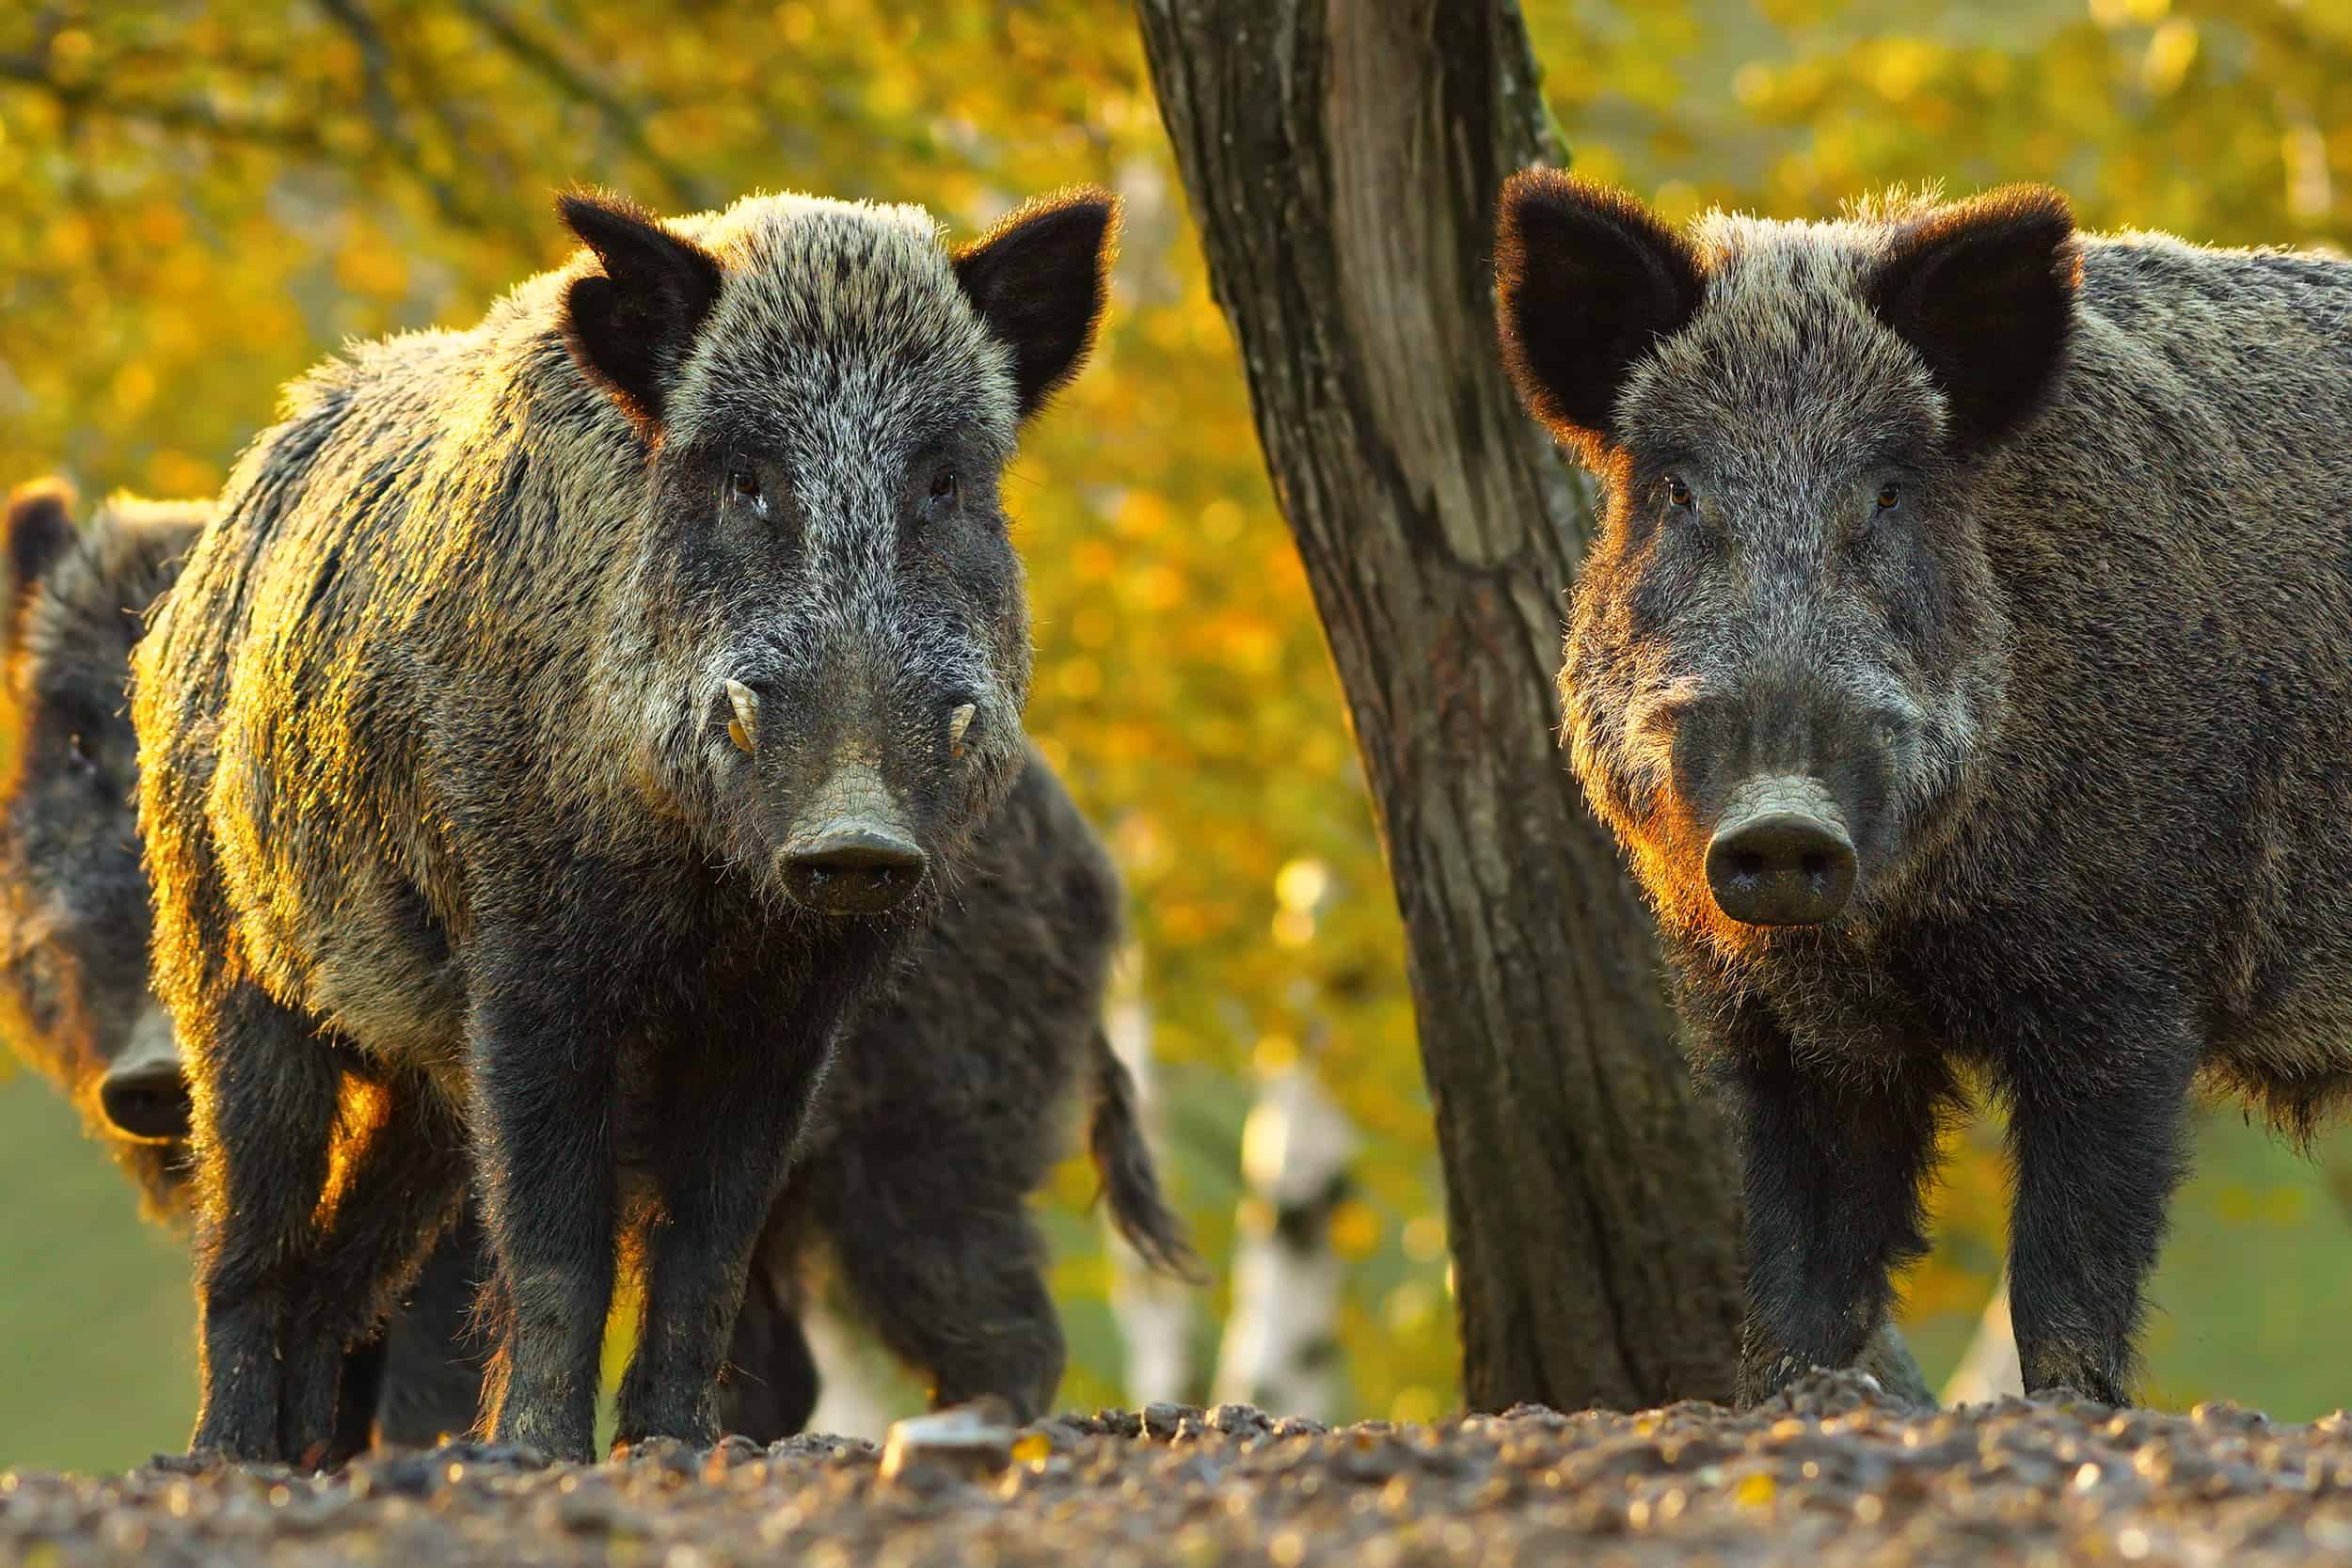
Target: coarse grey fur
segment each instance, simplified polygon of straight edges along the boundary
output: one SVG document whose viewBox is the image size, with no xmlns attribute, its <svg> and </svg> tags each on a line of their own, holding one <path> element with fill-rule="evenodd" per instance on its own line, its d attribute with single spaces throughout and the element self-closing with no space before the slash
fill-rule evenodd
<svg viewBox="0 0 2352 1568">
<path fill-rule="evenodd" d="M 1957 205 L 1896 194 L 1822 224 L 1710 214 L 1677 234 L 1631 198 L 1544 171 L 1518 176 L 1503 201 L 1498 303 L 1505 356 L 1531 407 L 1605 483 L 1606 525 L 1576 584 L 1561 683 L 1572 764 L 1658 910 L 1694 1057 L 1724 1093 L 1744 1134 L 1752 1307 L 1741 1392 L 1767 1395 L 1809 1364 L 1846 1365 L 1886 1311 L 1889 1270 L 1919 1255 L 1935 1132 L 1971 1063 L 2009 1104 L 2015 1176 L 2013 1299 L 2026 1386 L 2128 1398 L 2142 1289 L 2186 1154 L 2185 1108 L 2192 1079 L 2247 1096 L 2300 1136 L 2352 1091 L 2352 264 L 2283 251 L 2204 249 L 2161 234 L 2080 235 L 2056 193 L 2018 186 Z M 1735 790 L 1801 779 L 1825 802 L 1787 817 L 1820 846 L 1850 839 L 1854 884 L 1785 924 L 1734 919 L 1708 847 Z"/>
<path fill-rule="evenodd" d="M 477 327 L 364 344 L 291 388 L 283 420 L 249 448 L 136 657 L 134 709 L 144 753 L 140 818 L 156 900 L 156 984 L 175 1017 L 195 1085 L 206 1396 L 195 1445 L 244 1456 L 310 1457 L 332 1412 L 331 1356 L 376 1320 L 474 1179 L 498 1264 L 489 1297 L 500 1345 L 485 1417 L 493 1436 L 585 1459 L 616 1239 L 646 1280 L 647 1313 L 619 1400 L 619 1438 L 714 1435 L 716 1379 L 755 1244 L 843 1020 L 882 986 L 1022 773 L 1029 649 L 1022 582 L 996 494 L 1018 425 L 1082 360 L 1102 306 L 1114 204 L 1089 192 L 1030 206 L 953 256 L 919 210 L 753 197 L 720 214 L 661 221 L 614 199 L 566 198 L 564 214 L 592 249 L 513 292 Z"/>
</svg>

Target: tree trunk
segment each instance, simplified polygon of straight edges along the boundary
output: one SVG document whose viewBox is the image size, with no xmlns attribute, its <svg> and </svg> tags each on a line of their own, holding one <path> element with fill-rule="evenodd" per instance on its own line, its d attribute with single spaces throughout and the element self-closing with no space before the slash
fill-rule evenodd
<svg viewBox="0 0 2352 1568">
<path fill-rule="evenodd" d="M 1494 204 L 1503 177 L 1532 161 L 1558 162 L 1522 22 L 1510 0 L 1137 0 L 1153 83 L 1206 249 L 1214 290 L 1241 344 L 1261 442 L 1308 573 L 1348 702 L 1409 941 L 1409 975 L 1446 1180 L 1467 1404 L 1481 1411 L 1534 1400 L 1565 1409 L 1730 1395 L 1740 1310 L 1734 1164 L 1724 1128 L 1692 1088 L 1661 986 L 1653 929 L 1555 746 L 1563 603 L 1590 523 L 1583 489 L 1516 404 L 1495 353 L 1490 269 Z"/>
</svg>

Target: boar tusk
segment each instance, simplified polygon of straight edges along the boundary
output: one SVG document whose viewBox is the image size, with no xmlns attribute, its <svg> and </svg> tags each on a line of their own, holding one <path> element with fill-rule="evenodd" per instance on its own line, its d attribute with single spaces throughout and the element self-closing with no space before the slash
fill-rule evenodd
<svg viewBox="0 0 2352 1568">
<path fill-rule="evenodd" d="M 748 754 L 754 752 L 757 736 L 759 700 L 755 692 L 742 683 L 730 679 L 723 684 L 735 715 L 728 727 L 730 737 L 739 748 Z"/>
<path fill-rule="evenodd" d="M 951 713 L 948 729 L 948 736 L 952 756 L 961 757 L 963 750 L 963 737 L 976 713 L 976 705 L 966 704 L 958 707 Z"/>
</svg>

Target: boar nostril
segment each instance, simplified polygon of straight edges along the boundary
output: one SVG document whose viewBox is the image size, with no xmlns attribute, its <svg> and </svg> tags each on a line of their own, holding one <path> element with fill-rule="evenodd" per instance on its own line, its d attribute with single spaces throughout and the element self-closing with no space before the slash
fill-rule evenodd
<svg viewBox="0 0 2352 1568">
<path fill-rule="evenodd" d="M 1851 838 L 1837 819 L 1822 787 L 1811 780 L 1754 780 L 1735 793 L 1708 845 L 1706 863 L 1708 883 L 1719 909 L 1731 919 L 1751 925 L 1814 925 L 1832 919 L 1848 901 L 1855 877 L 1856 858 Z"/>
<path fill-rule="evenodd" d="M 186 1082 L 176 1065 L 149 1067 L 107 1074 L 102 1082 L 99 1094 L 100 1107 L 111 1128 L 124 1138 L 145 1142 L 166 1142 L 186 1136 L 190 1129 L 190 1104 Z"/>
<path fill-rule="evenodd" d="M 878 913 L 898 905 L 920 883 L 928 859 L 917 846 L 895 829 L 875 822 L 837 822 L 787 847 L 779 858 L 786 888 L 795 901 L 820 913 Z"/>
</svg>

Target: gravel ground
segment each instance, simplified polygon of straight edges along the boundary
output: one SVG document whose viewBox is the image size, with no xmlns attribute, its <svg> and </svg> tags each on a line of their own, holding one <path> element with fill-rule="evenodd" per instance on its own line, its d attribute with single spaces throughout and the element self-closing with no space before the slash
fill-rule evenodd
<svg viewBox="0 0 2352 1568">
<path fill-rule="evenodd" d="M 2352 1561 L 2352 1418 L 2286 1426 L 2220 1404 L 2182 1417 L 2053 1401 L 1921 1415 L 1882 1400 L 1866 1380 L 1820 1375 L 1746 1415 L 1693 1402 L 1634 1416 L 1520 1410 L 1432 1428 L 1369 1423 L 1332 1431 L 1233 1406 L 1059 1418 L 1024 1429 L 1008 1458 L 890 1457 L 864 1443 L 801 1437 L 764 1450 L 735 1439 L 705 1454 L 660 1442 L 608 1465 L 538 1467 L 528 1454 L 468 1445 L 370 1458 L 331 1478 L 167 1461 L 106 1481 L 21 1470 L 0 1476 L 0 1562 L 33 1564 L 603 1564 L 697 1568 L 757 1562 L 843 1568 L 1203 1565 L 1238 1561 L 1377 1568 L 1423 1563 L 1926 1564 L 2198 1563 L 2235 1567 Z"/>
</svg>

